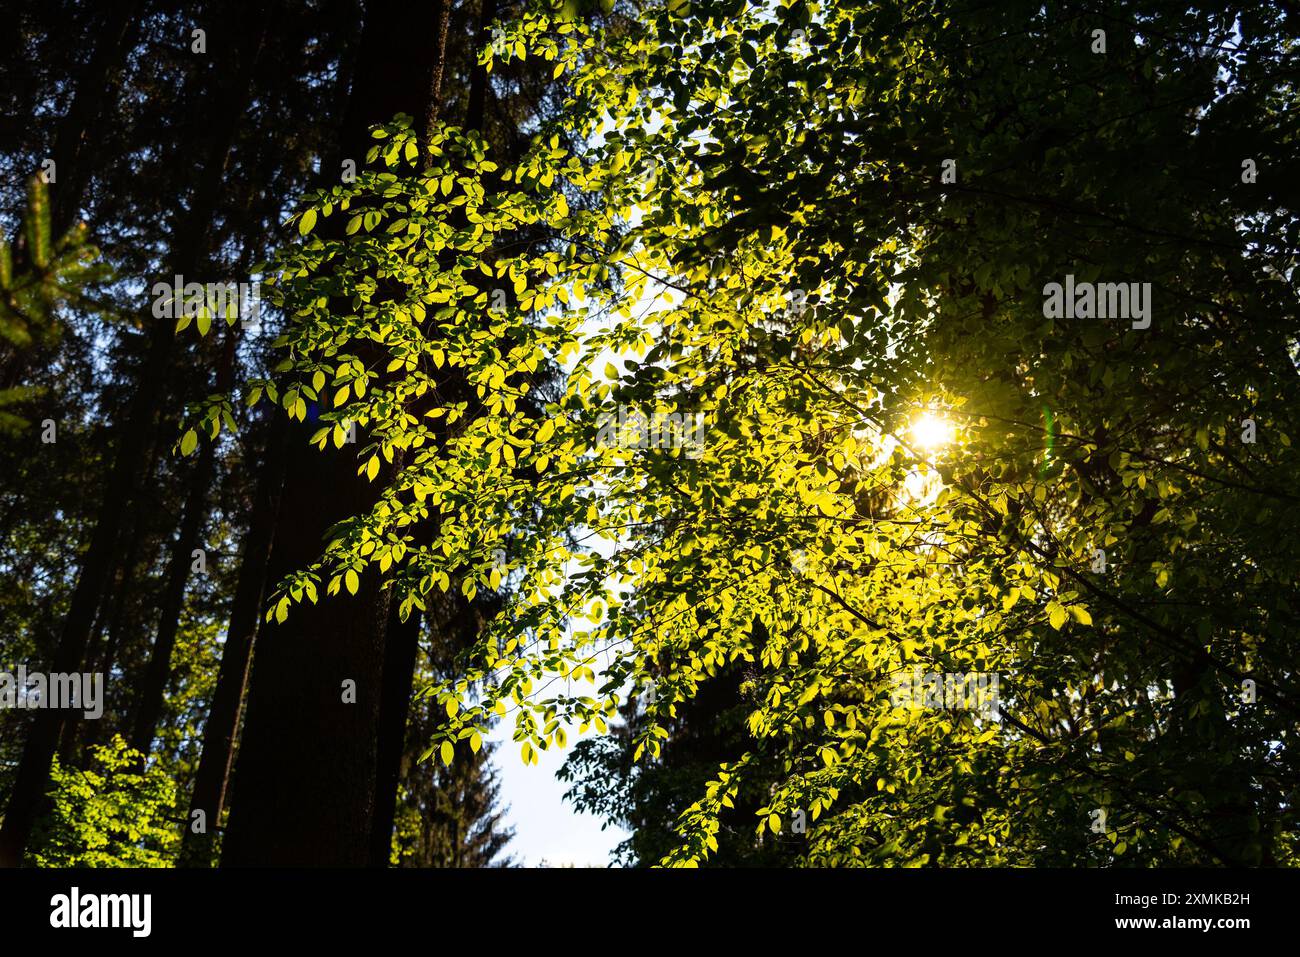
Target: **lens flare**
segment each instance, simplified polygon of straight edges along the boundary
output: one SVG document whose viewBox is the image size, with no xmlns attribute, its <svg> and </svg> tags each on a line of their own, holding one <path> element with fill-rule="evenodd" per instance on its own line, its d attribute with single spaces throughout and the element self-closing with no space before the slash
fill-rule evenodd
<svg viewBox="0 0 1300 957">
<path fill-rule="evenodd" d="M 930 452 L 937 451 L 952 443 L 955 437 L 955 429 L 952 423 L 942 417 L 931 412 L 925 412 L 915 419 L 910 429 L 913 442 L 918 448 Z"/>
</svg>

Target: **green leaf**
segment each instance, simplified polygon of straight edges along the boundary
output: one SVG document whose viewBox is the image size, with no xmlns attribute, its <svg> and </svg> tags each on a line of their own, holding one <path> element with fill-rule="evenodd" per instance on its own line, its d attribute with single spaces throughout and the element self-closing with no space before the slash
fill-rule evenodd
<svg viewBox="0 0 1300 957">
<path fill-rule="evenodd" d="M 1048 604 L 1049 620 L 1052 628 L 1059 631 L 1064 625 L 1068 616 L 1065 608 L 1055 602 Z"/>
</svg>

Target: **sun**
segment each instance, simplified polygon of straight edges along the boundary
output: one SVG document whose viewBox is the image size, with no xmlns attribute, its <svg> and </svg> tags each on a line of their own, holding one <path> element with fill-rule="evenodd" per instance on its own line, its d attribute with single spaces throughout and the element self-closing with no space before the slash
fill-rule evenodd
<svg viewBox="0 0 1300 957">
<path fill-rule="evenodd" d="M 918 448 L 930 452 L 935 452 L 952 443 L 955 437 L 955 428 L 951 422 L 932 412 L 924 412 L 913 421 L 910 430 L 913 441 Z"/>
</svg>

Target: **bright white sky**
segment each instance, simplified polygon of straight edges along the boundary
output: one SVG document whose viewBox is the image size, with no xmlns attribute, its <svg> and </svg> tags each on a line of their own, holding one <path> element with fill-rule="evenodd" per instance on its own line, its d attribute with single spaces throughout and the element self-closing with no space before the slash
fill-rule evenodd
<svg viewBox="0 0 1300 957">
<path fill-rule="evenodd" d="M 506 822 L 515 829 L 515 838 L 507 849 L 519 865 L 530 867 L 547 866 L 606 867 L 613 849 L 630 835 L 612 824 L 602 830 L 603 819 L 579 812 L 562 797 L 572 784 L 558 780 L 555 776 L 579 739 L 577 725 L 564 724 L 569 747 L 538 752 L 538 764 L 524 765 L 519 744 L 510 739 L 515 725 L 511 718 L 498 721 L 488 738 L 500 745 L 493 757 L 501 778 L 501 803 L 507 806 Z M 672 292 L 651 281 L 633 309 L 634 316 L 669 308 L 676 300 Z M 606 349 L 587 362 L 589 373 L 596 381 L 608 380 L 603 371 L 607 363 L 614 364 L 622 375 L 625 358 L 642 358 L 641 353 L 619 353 Z M 618 544 L 608 540 L 589 540 L 586 545 L 607 557 Z M 582 329 L 583 336 L 593 334 L 603 329 L 603 317 L 590 317 Z M 572 374 L 581 358 L 575 353 L 564 366 L 565 374 Z M 575 296 L 570 299 L 570 309 L 585 304 Z M 598 676 L 604 673 L 600 661 L 593 663 Z"/>
<path fill-rule="evenodd" d="M 578 812 L 562 796 L 571 785 L 554 777 L 578 739 L 576 727 L 565 726 L 570 746 L 561 751 L 554 748 L 540 752 L 537 765 L 524 765 L 520 753 L 520 745 L 512 741 L 513 722 L 502 720 L 489 737 L 501 743 L 493 757 L 500 772 L 502 805 L 507 805 L 506 822 L 515 828 L 515 838 L 507 849 L 521 866 L 607 866 L 614 847 L 628 836 L 626 832 L 611 825 L 602 832 L 602 819 Z"/>
</svg>

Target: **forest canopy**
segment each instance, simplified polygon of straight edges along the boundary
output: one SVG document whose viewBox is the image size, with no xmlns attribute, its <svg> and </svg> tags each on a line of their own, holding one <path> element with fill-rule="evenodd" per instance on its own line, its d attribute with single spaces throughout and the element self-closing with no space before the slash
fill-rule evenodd
<svg viewBox="0 0 1300 957">
<path fill-rule="evenodd" d="M 765 795 L 749 826 L 780 833 L 805 811 L 813 863 L 1102 862 L 1128 854 L 1153 862 L 1273 863 L 1293 853 L 1286 748 L 1297 714 L 1286 626 L 1294 612 L 1289 482 L 1295 393 L 1294 216 L 1245 171 L 1286 163 L 1295 135 L 1283 112 L 1295 86 L 1274 73 L 1285 53 L 1263 11 L 1246 22 L 1201 10 L 1107 19 L 1102 53 L 1085 17 L 1060 24 L 1032 5 L 980 11 L 918 4 L 696 4 L 659 11 L 617 38 L 536 13 L 505 33 L 505 57 L 538 57 L 573 75 L 571 100 L 518 163 L 499 168 L 474 141 L 445 130 L 428 142 L 401 125 L 375 131 L 374 171 L 310 199 L 296 222 L 307 239 L 276 266 L 290 329 L 279 397 L 291 416 L 332 391 L 316 441 L 342 446 L 344 422 L 364 430 L 359 469 L 371 479 L 397 461 L 373 509 L 340 525 L 320 562 L 278 591 L 277 617 L 379 571 L 409 614 L 433 591 L 510 588 L 458 677 L 430 690 L 451 720 L 429 750 L 449 761 L 459 738 L 476 745 L 494 713 L 513 722 L 524 762 L 566 741 L 565 726 L 605 728 L 629 697 L 655 690 L 636 718 L 632 757 L 660 757 L 679 711 L 727 670 L 741 669 L 747 734 L 683 813 L 670 863 L 698 863 L 717 851 L 720 820 L 745 796 Z M 998 710 L 897 706 L 899 675 L 998 675 Z M 1047 284 L 1105 282 L 1148 302 L 1152 315 L 1058 314 L 1043 303 Z M 350 217 L 342 240 L 311 239 L 318 214 Z M 541 222 L 548 240 L 513 250 L 497 237 Z M 426 546 L 410 532 L 434 514 L 440 527 Z M 438 389 L 451 375 L 473 388 L 465 399 Z M 548 362 L 565 371 L 549 388 L 534 379 Z M 400 295 L 372 304 L 387 279 Z M 680 427 L 700 416 L 701 439 Z"/>
<path fill-rule="evenodd" d="M 498 851 L 487 740 L 502 725 L 515 742 L 499 759 L 537 763 L 540 751 L 567 749 L 572 801 L 631 831 L 620 858 L 639 865 L 1295 865 L 1297 861 L 1297 450 L 1300 336 L 1297 308 L 1297 18 L 1282 5 L 797 0 L 507 6 L 435 4 L 436 52 L 410 62 L 414 25 L 375 13 L 358 45 L 343 140 L 268 144 L 248 170 L 249 203 L 266 190 L 291 215 L 282 229 L 250 227 L 243 274 L 260 277 L 263 338 L 250 344 L 239 311 L 195 306 L 167 320 L 161 379 L 202 380 L 201 389 L 153 388 L 174 402 L 158 455 L 197 476 L 174 552 L 186 561 L 205 524 L 210 476 L 231 466 L 231 497 L 278 503 L 257 519 L 223 507 L 223 534 L 237 551 L 262 550 L 252 583 L 226 582 L 181 637 L 185 662 L 140 650 L 140 689 L 185 667 L 194 740 L 228 673 L 226 775 L 252 662 L 222 861 L 489 863 Z M 419 823 L 469 775 L 455 835 L 486 815 L 472 852 L 451 851 Z M 159 689 L 130 741 L 141 764 L 100 748 L 96 765 L 144 775 L 164 700 Z M 29 641 L 78 672 L 88 643 Z M 320 161 L 310 177 L 272 158 L 289 145 Z M 83 611 L 85 638 L 113 607 L 106 595 Z M 25 634 L 58 633 L 24 603 Z M 230 653 L 237 623 L 246 643 L 237 668 L 219 660 Z M 304 799 L 347 778 L 338 793 L 302 812 Z M 10 289 L 9 247 L 0 247 L 0 288 Z M 294 753 L 309 736 L 323 754 Z"/>
</svg>

